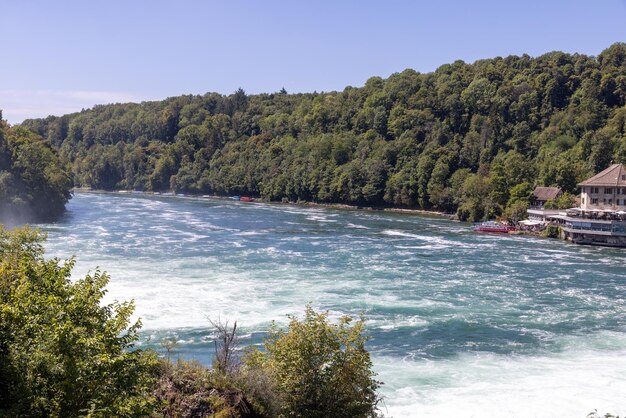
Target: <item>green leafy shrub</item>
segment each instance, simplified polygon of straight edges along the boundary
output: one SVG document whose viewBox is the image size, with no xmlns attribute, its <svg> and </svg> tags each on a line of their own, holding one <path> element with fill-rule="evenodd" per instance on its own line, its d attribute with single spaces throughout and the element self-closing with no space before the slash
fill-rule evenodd
<svg viewBox="0 0 626 418">
<path fill-rule="evenodd" d="M 252 350 L 244 358 L 244 364 L 240 365 L 234 352 L 236 345 L 236 326 L 230 329 L 227 324 L 214 323 L 220 341 L 216 366 L 212 369 L 194 362 L 159 360 L 153 352 L 133 349 L 141 323 L 130 324 L 133 302 L 101 304 L 109 277 L 99 271 L 73 282 L 70 278 L 74 260 L 44 259 L 43 234 L 27 227 L 7 230 L 0 226 L 0 416 L 57 417 L 144 417 L 148 416 L 183 417 L 205 416 L 250 418 L 261 417 L 372 417 L 377 415 L 378 387 L 369 354 L 365 348 L 364 321 L 345 317 L 332 324 L 325 313 L 316 313 L 308 306 L 303 321 L 293 317 L 286 332 L 273 325 L 263 351 Z"/>
<path fill-rule="evenodd" d="M 549 238 L 558 238 L 560 234 L 560 228 L 556 225 L 547 225 L 546 229 L 544 231 L 544 236 L 548 237 Z"/>
<path fill-rule="evenodd" d="M 35 230 L 24 228 L 9 231 L 0 226 L 0 416 L 61 417 L 91 416 L 96 417 L 139 417 L 148 415 L 154 406 L 152 391 L 156 358 L 153 354 L 133 349 L 140 323 L 130 324 L 133 302 L 100 305 L 109 276 L 98 271 L 74 282 L 69 280 L 74 261 L 44 260 L 42 243 L 44 236 Z"/>
<path fill-rule="evenodd" d="M 377 415 L 376 407 L 379 400 L 377 392 L 380 382 L 376 381 L 369 354 L 365 348 L 364 321 L 360 319 L 356 321 L 349 317 L 342 317 L 338 324 L 330 323 L 327 313 L 316 313 L 309 305 L 302 320 L 292 317 L 286 332 L 273 325 L 264 344 L 265 351 L 256 350 L 249 353 L 244 360 L 247 368 L 265 371 L 273 382 L 281 402 L 280 417 L 371 417 Z"/>
</svg>

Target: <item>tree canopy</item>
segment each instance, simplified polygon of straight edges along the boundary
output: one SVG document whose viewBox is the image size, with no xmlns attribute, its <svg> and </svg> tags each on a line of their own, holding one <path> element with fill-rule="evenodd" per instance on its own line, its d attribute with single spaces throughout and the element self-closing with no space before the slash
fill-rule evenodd
<svg viewBox="0 0 626 418">
<path fill-rule="evenodd" d="M 1 119 L 0 112 L 0 220 L 13 221 L 43 220 L 55 217 L 64 211 L 65 205 L 70 198 L 73 184 L 70 167 L 51 145 L 39 135 L 23 127 L 8 127 Z"/>
<path fill-rule="evenodd" d="M 63 417 L 93 416 L 98 417 L 145 417 L 155 406 L 151 391 L 156 380 L 153 370 L 156 364 L 156 356 L 140 351 L 132 350 L 140 323 L 130 324 L 133 303 L 100 304 L 109 276 L 97 271 L 73 283 L 69 280 L 74 260 L 62 262 L 57 259 L 45 260 L 43 256 L 42 235 L 37 231 L 25 228 L 8 231 L 0 225 L 0 416 Z"/>
<path fill-rule="evenodd" d="M 74 114 L 25 121 L 23 125 L 45 137 L 71 161 L 78 185 L 101 189 L 171 190 L 187 193 L 248 194 L 272 200 L 302 200 L 376 206 L 402 206 L 456 212 L 463 218 L 476 219 L 502 214 L 512 203 L 521 204 L 510 192 L 521 184 L 555 186 L 574 194 L 578 182 L 616 162 L 626 161 L 626 43 L 615 43 L 596 57 L 555 51 L 535 58 L 525 55 L 479 60 L 471 65 L 459 60 L 426 74 L 406 70 L 386 78 L 372 77 L 361 88 L 347 87 L 341 92 L 290 94 L 283 90 L 272 94 L 247 95 L 242 89 L 229 96 L 214 93 L 174 97 L 161 101 L 100 106 Z"/>
</svg>

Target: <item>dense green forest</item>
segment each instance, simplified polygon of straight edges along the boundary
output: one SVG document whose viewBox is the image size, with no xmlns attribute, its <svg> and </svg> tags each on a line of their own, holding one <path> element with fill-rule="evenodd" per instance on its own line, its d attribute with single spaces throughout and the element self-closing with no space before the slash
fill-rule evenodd
<svg viewBox="0 0 626 418">
<path fill-rule="evenodd" d="M 49 219 L 59 215 L 64 211 L 65 203 L 69 200 L 72 183 L 70 167 L 46 141 L 38 135 L 23 127 L 15 127 L 9 128 L 2 120 L 2 115 L 0 111 L 0 221 L 18 222 L 23 221 Z"/>
<path fill-rule="evenodd" d="M 365 348 L 364 319 L 341 318 L 338 322 L 329 321 L 327 313 L 317 313 L 308 306 L 302 319 L 292 317 L 284 330 L 272 325 L 262 346 L 248 349 L 244 356 L 238 346 L 236 327 L 221 322 L 213 323 L 216 354 L 213 367 L 209 368 L 198 363 L 172 360 L 170 356 L 172 345 L 167 345 L 167 358 L 159 357 L 153 350 L 136 348 L 141 321 L 131 322 L 133 302 L 102 303 L 109 277 L 98 270 L 78 280 L 70 280 L 74 260 L 45 259 L 44 254 L 44 234 L 26 227 L 7 230 L 0 225 L 0 417 L 221 417 L 225 418 L 304 417 L 345 417 L 366 418 L 378 416 L 378 387 L 369 354 Z"/>
<path fill-rule="evenodd" d="M 72 163 L 77 185 L 101 189 L 129 189 L 186 193 L 245 194 L 273 200 L 299 200 L 374 206 L 413 207 L 459 213 L 460 219 L 480 219 L 523 209 L 534 185 L 558 185 L 566 191 L 576 192 L 576 183 L 607 167 L 613 161 L 626 163 L 626 44 L 617 42 L 596 57 L 554 52 L 534 58 L 527 55 L 480 60 L 472 64 L 456 61 L 424 75 L 409 69 L 386 78 L 371 77 L 362 88 L 347 87 L 342 92 L 290 94 L 283 90 L 273 94 L 248 95 L 241 89 L 229 96 L 211 93 L 200 96 L 179 96 L 156 102 L 99 106 L 75 114 L 26 121 L 22 124 L 48 139 Z"/>
</svg>

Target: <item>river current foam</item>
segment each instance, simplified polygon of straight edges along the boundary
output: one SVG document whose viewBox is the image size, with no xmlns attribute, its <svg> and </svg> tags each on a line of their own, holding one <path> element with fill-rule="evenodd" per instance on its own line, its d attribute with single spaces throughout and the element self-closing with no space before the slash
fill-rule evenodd
<svg viewBox="0 0 626 418">
<path fill-rule="evenodd" d="M 626 250 L 582 247 L 559 241 L 525 237 L 474 234 L 463 224 L 440 219 L 397 214 L 234 202 L 229 200 L 79 193 L 69 202 L 67 215 L 57 223 L 40 225 L 48 234 L 47 255 L 63 258 L 77 256 L 76 278 L 99 267 L 111 274 L 106 301 L 135 299 L 137 317 L 142 318 L 144 339 L 157 348 L 160 338 L 176 336 L 180 355 L 209 363 L 213 351 L 207 317 L 236 320 L 250 343 L 258 343 L 272 320 L 285 324 L 289 314 L 300 314 L 308 302 L 334 316 L 366 314 L 369 346 L 385 398 L 383 411 L 394 417 L 583 417 L 593 410 L 626 415 Z"/>
</svg>

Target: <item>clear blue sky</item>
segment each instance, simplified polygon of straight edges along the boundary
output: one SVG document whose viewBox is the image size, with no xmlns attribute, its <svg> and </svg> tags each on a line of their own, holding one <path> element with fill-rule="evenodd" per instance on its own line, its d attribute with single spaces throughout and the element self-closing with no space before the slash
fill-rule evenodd
<svg viewBox="0 0 626 418">
<path fill-rule="evenodd" d="M 0 40 L 2 59 L 0 66 L 0 106 L 9 122 L 17 123 L 25 118 L 67 113 L 99 103 L 156 99 L 183 94 L 202 94 L 211 90 L 227 94 L 241 87 L 249 93 L 272 92 L 284 87 L 290 92 L 342 90 L 346 85 L 361 86 L 370 77 L 376 75 L 385 77 L 409 67 L 426 73 L 459 58 L 470 63 L 478 59 L 526 53 L 535 56 L 555 50 L 596 55 L 614 42 L 626 41 L 626 0 L 458 1 L 376 1 L 326 0 L 185 1 L 94 0 L 66 1 L 0 0 Z"/>
</svg>

